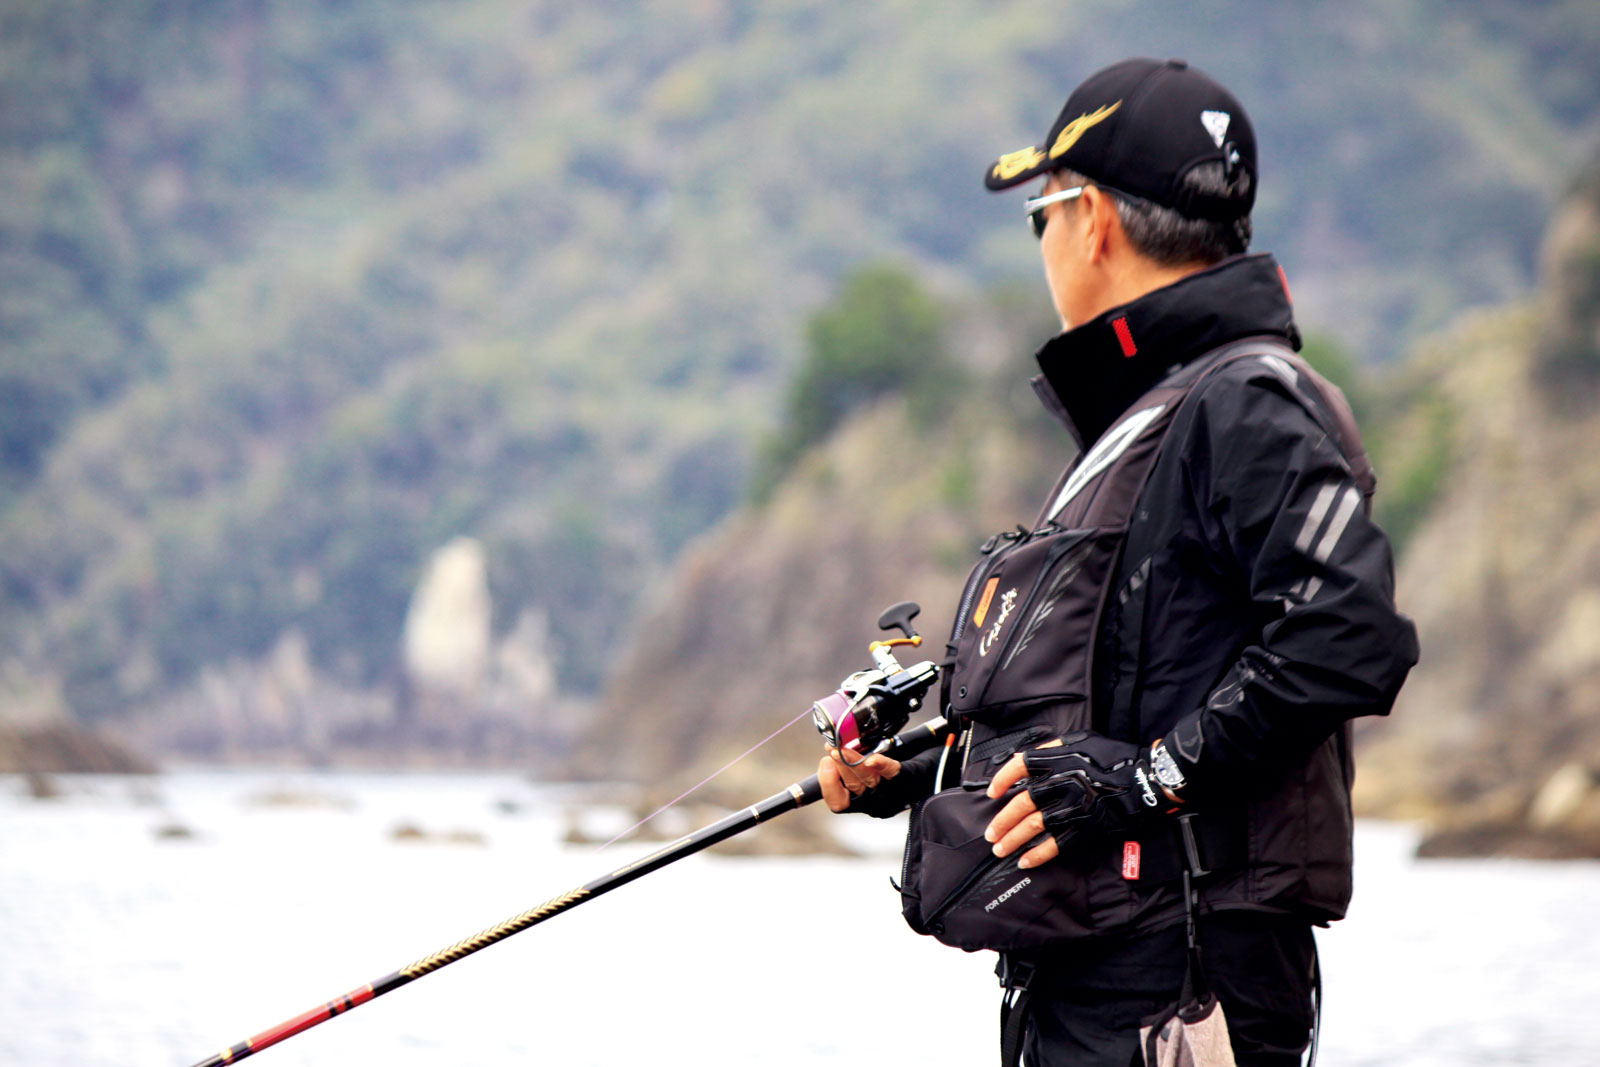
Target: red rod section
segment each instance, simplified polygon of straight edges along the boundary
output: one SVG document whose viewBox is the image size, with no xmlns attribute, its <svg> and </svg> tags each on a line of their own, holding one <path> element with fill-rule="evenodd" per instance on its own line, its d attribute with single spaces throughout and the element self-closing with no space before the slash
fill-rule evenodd
<svg viewBox="0 0 1600 1067">
<path fill-rule="evenodd" d="M 235 1063 L 244 1058 L 307 1030 L 372 999 L 375 995 L 375 984 L 388 984 L 389 978 L 379 983 L 368 984 L 345 995 L 284 1022 L 225 1050 L 203 1063 L 202 1067 L 219 1067 Z"/>
</svg>

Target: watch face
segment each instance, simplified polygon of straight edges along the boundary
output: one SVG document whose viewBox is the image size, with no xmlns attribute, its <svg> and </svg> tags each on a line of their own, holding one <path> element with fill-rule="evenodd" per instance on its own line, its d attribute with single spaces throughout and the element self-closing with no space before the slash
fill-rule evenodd
<svg viewBox="0 0 1600 1067">
<path fill-rule="evenodd" d="M 1173 790 L 1180 788 L 1185 784 L 1185 780 L 1175 761 L 1163 744 L 1157 744 L 1154 749 L 1152 759 L 1152 769 L 1158 782 Z"/>
</svg>

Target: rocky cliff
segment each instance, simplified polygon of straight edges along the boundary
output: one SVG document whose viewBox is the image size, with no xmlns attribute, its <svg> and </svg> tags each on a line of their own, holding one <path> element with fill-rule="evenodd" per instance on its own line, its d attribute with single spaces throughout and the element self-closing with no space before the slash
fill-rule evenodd
<svg viewBox="0 0 1600 1067">
<path fill-rule="evenodd" d="M 1400 571 L 1399 599 L 1422 630 L 1423 656 L 1389 722 L 1365 724 L 1357 802 L 1365 814 L 1422 817 L 1434 827 L 1424 852 L 1600 856 L 1600 417 L 1593 402 L 1600 397 L 1600 165 L 1584 174 L 1552 223 L 1544 251 L 1544 291 L 1536 305 L 1470 319 L 1420 352 L 1400 389 L 1409 402 L 1391 430 L 1415 451 L 1443 447 L 1448 459 L 1437 466 L 1438 495 L 1410 541 Z"/>
<path fill-rule="evenodd" d="M 924 607 L 916 626 L 929 640 L 912 658 L 940 658 L 966 570 L 987 534 L 1032 518 L 1033 502 L 1070 454 L 1070 438 L 1025 410 L 1033 398 L 1013 395 L 970 405 L 946 425 L 913 429 L 902 401 L 890 400 L 859 415 L 804 460 L 765 505 L 738 513 L 689 549 L 610 686 L 584 746 L 580 765 L 590 773 L 656 783 L 692 781 L 747 748 L 830 692 L 845 675 L 871 665 L 866 646 L 879 636 L 875 617 L 889 604 L 910 599 Z M 803 773 L 820 753 L 820 743 L 808 720 L 792 726 L 754 759 L 775 777 Z"/>
<path fill-rule="evenodd" d="M 1067 433 L 1047 421 L 1018 374 L 1018 389 L 1002 396 L 979 395 L 945 425 L 913 428 L 903 399 L 888 400 L 858 414 L 801 462 L 764 504 L 739 512 L 689 548 L 610 685 L 578 755 L 575 770 L 594 777 L 640 784 L 632 801 L 642 817 L 789 723 L 775 739 L 695 793 L 695 801 L 733 810 L 814 772 L 822 746 L 808 715 L 811 702 L 832 692 L 846 674 L 871 666 L 867 645 L 881 635 L 874 624 L 881 609 L 908 598 L 923 605 L 916 625 L 927 641 L 921 649 L 902 649 L 902 663 L 941 658 L 962 582 L 984 537 L 1031 519 L 1036 500 L 1072 452 Z M 779 852 L 840 850 L 830 818 L 819 806 L 741 840 L 737 847 Z"/>
</svg>

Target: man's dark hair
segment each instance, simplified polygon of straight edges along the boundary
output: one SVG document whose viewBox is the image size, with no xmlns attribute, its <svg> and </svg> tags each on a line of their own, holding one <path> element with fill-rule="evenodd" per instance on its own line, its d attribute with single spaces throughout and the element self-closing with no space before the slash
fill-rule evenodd
<svg viewBox="0 0 1600 1067">
<path fill-rule="evenodd" d="M 1175 210 L 1119 192 L 1113 196 L 1123 228 L 1136 252 L 1164 266 L 1179 266 L 1197 262 L 1211 265 L 1229 256 L 1247 250 L 1252 234 L 1251 222 L 1248 215 L 1232 221 L 1187 218 Z M 1231 190 L 1221 162 L 1200 164 L 1184 176 L 1183 185 L 1201 194 L 1242 196 L 1248 193 L 1250 179 L 1248 173 L 1237 176 Z M 1094 180 L 1064 168 L 1055 173 L 1062 185 L 1097 184 Z"/>
</svg>

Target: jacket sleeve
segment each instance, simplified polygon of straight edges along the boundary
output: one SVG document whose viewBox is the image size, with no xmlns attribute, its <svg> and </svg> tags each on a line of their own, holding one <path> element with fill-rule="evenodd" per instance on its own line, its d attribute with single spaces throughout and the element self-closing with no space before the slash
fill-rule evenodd
<svg viewBox="0 0 1600 1067">
<path fill-rule="evenodd" d="M 1395 608 L 1392 553 L 1386 537 L 1365 512 L 1362 496 L 1336 444 L 1280 380 L 1266 370 L 1240 381 L 1227 373 L 1201 396 L 1185 453 L 1186 488 L 1207 552 L 1237 588 L 1248 590 L 1250 623 L 1246 646 L 1200 708 L 1184 716 L 1164 738 L 1195 798 L 1268 789 L 1352 717 L 1388 713 L 1419 650 L 1414 625 Z"/>
</svg>

